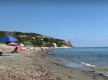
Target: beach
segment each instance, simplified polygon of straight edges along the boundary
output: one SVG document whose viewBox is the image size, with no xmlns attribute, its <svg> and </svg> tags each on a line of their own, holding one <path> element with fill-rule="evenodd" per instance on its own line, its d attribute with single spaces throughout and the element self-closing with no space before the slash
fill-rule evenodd
<svg viewBox="0 0 108 80">
<path fill-rule="evenodd" d="M 101 75 L 94 74 L 89 71 L 85 70 L 83 70 L 76 68 L 72 67 L 74 68 L 65 67 L 63 63 L 55 58 L 54 57 L 50 57 L 48 53 L 47 55 L 46 52 L 42 51 L 39 48 L 35 50 L 23 51 L 22 51 L 18 53 L 7 53 L 5 54 L 4 52 L 3 56 L 0 56 L 0 80 L 108 80 L 108 78 L 105 77 Z M 8 57 L 9 56 L 11 57 Z"/>
</svg>

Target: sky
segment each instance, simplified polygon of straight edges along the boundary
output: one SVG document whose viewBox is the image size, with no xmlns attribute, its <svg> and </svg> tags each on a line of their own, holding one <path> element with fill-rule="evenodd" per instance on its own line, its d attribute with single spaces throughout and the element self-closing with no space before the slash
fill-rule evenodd
<svg viewBox="0 0 108 80">
<path fill-rule="evenodd" d="M 32 32 L 41 34 L 49 36 L 56 38 L 65 39 L 63 40 L 70 41 L 74 46 L 79 47 L 108 47 L 108 2 L 103 0 L 75 0 L 39 0 L 33 1 L 35 0 L 19 1 L 21 0 L 16 1 L 12 0 L 9 2 L 8 0 L 2 1 L 0 0 L 0 30 L 5 31 L 15 31 L 28 32 Z"/>
</svg>

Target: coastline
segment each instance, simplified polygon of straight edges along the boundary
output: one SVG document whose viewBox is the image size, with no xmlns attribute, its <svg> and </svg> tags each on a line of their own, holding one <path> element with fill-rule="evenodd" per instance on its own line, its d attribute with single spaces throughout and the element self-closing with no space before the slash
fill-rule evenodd
<svg viewBox="0 0 108 80">
<path fill-rule="evenodd" d="M 7 55 L 13 55 L 17 57 L 13 58 L 0 58 L 0 79 L 3 80 L 108 80 L 103 77 L 99 75 L 96 75 L 86 71 L 81 70 L 81 69 L 65 67 L 63 63 L 62 62 L 57 60 L 54 58 L 49 56 L 49 54 L 47 54 L 43 51 L 42 51 L 39 49 L 35 50 L 23 51 L 19 53 L 10 53 Z"/>
<path fill-rule="evenodd" d="M 84 70 L 77 68 L 72 67 L 70 68 L 71 67 L 66 67 L 61 61 L 57 60 L 55 59 L 57 58 L 52 57 L 48 54 L 45 54 L 47 53 L 43 51 L 39 51 L 36 55 L 36 59 L 35 57 L 34 60 L 36 63 L 36 64 L 41 65 L 48 71 L 52 73 L 54 75 L 52 77 L 56 78 L 53 80 L 97 80 L 95 79 L 100 80 L 108 80 L 108 78 L 107 78 L 103 75 L 101 75 L 97 73 L 93 73 L 90 68 L 90 70 L 82 69 Z"/>
<path fill-rule="evenodd" d="M 103 74 L 99 72 L 96 73 L 96 68 L 95 70 L 92 66 L 92 68 L 90 67 L 82 68 L 68 67 L 63 64 L 65 63 L 60 62 L 62 61 L 56 60 L 56 58 L 54 58 L 48 55 L 48 56 L 45 57 L 48 58 L 49 63 L 50 61 L 51 66 L 48 66 L 48 70 L 49 69 L 56 72 L 57 75 L 59 75 L 59 73 L 66 74 L 61 76 L 66 76 L 61 79 L 62 80 L 108 80 L 108 77 Z M 71 78 L 69 78 L 70 75 Z"/>
</svg>

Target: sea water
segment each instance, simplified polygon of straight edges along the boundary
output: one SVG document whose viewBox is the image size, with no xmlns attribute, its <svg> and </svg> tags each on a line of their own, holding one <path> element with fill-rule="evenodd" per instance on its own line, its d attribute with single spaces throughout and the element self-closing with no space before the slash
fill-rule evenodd
<svg viewBox="0 0 108 80">
<path fill-rule="evenodd" d="M 104 66 L 108 67 L 108 47 L 79 47 L 77 48 L 66 48 L 56 49 L 52 50 L 50 54 L 57 59 L 62 60 L 60 61 L 64 62 L 64 65 L 68 67 L 73 67 L 78 68 L 90 66 L 88 67 L 97 67 L 99 66 L 104 67 Z"/>
<path fill-rule="evenodd" d="M 74 62 L 86 65 L 87 64 L 89 66 L 94 66 L 92 65 L 97 66 L 108 66 L 108 47 L 84 47 L 82 48 L 68 48 L 58 49 L 54 49 L 50 54 L 56 57 L 57 58 L 61 59 L 65 59 L 66 62 Z"/>
</svg>

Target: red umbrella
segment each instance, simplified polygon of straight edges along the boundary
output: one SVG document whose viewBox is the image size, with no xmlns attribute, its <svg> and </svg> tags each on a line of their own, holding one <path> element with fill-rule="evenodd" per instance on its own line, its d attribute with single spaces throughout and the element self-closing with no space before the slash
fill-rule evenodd
<svg viewBox="0 0 108 80">
<path fill-rule="evenodd" d="M 7 45 L 11 46 L 18 46 L 20 44 L 13 42 L 12 42 Z"/>
</svg>

